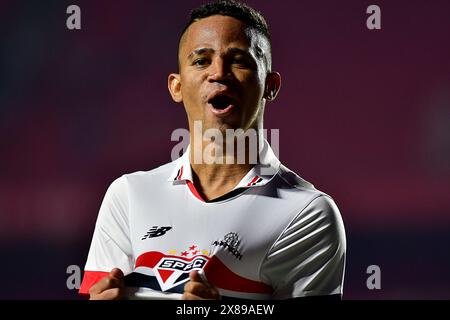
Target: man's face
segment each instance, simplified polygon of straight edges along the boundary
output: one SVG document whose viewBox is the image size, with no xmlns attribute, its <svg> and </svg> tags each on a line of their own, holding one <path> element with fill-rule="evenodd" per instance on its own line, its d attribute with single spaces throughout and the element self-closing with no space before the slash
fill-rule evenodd
<svg viewBox="0 0 450 320">
<path fill-rule="evenodd" d="M 260 34 L 246 27 L 244 23 L 232 17 L 216 15 L 194 22 L 186 31 L 181 42 L 179 53 L 180 74 L 176 75 L 179 86 L 178 102 L 183 102 L 186 110 L 191 128 L 194 121 L 201 120 L 203 129 L 216 128 L 221 130 L 241 128 L 245 130 L 251 127 L 257 128 L 257 123 L 262 117 L 265 102 L 263 98 L 266 78 L 268 72 L 265 57 L 269 49 L 268 41 Z M 169 78 L 169 87 L 171 87 L 170 76 Z"/>
</svg>

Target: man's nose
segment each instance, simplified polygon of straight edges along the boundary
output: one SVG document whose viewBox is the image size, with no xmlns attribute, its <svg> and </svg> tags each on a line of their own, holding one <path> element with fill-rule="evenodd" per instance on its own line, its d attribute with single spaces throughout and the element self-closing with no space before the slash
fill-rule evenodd
<svg viewBox="0 0 450 320">
<path fill-rule="evenodd" d="M 208 81 L 213 82 L 223 82 L 228 81 L 232 78 L 232 74 L 230 69 L 229 67 L 223 59 L 218 58 L 213 61 L 211 66 L 210 67 L 210 73 L 208 76 Z"/>
</svg>

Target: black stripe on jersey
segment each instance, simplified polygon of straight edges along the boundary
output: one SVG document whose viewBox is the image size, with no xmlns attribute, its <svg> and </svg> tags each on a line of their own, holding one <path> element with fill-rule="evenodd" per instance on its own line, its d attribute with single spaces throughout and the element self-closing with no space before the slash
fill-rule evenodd
<svg viewBox="0 0 450 320">
<path fill-rule="evenodd" d="M 143 287 L 153 289 L 153 290 L 162 291 L 158 281 L 155 276 L 151 276 L 142 274 L 140 273 L 134 272 L 124 277 L 125 287 Z M 167 290 L 164 292 L 177 293 L 184 293 L 184 287 L 185 283 L 183 283 Z M 188 274 L 185 274 L 185 277 L 188 277 Z"/>
<path fill-rule="evenodd" d="M 237 188 L 239 189 L 235 189 L 217 198 L 208 200 L 204 202 L 210 203 L 222 201 L 226 200 L 235 196 L 241 193 L 247 189 L 245 188 Z"/>
</svg>

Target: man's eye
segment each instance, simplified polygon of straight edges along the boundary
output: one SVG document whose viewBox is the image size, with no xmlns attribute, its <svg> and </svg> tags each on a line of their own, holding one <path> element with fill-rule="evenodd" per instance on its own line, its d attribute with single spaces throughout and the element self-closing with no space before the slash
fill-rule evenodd
<svg viewBox="0 0 450 320">
<path fill-rule="evenodd" d="M 240 58 L 236 58 L 231 60 L 232 64 L 234 64 L 245 67 L 249 67 L 249 62 L 244 59 Z"/>
<path fill-rule="evenodd" d="M 208 63 L 207 59 L 202 58 L 194 60 L 193 65 L 197 65 L 202 66 L 207 64 Z"/>
</svg>

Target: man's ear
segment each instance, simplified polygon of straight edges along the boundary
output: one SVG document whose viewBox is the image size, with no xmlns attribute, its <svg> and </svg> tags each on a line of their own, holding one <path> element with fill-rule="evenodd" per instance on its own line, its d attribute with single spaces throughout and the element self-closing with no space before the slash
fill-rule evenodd
<svg viewBox="0 0 450 320">
<path fill-rule="evenodd" d="M 182 102 L 184 100 L 182 99 L 181 86 L 180 75 L 178 74 L 173 73 L 168 76 L 168 88 L 173 100 L 178 103 Z"/>
<path fill-rule="evenodd" d="M 275 99 L 281 87 L 281 77 L 280 73 L 276 72 L 271 72 L 267 74 L 265 87 L 264 98 L 269 101 L 271 101 Z"/>
</svg>

